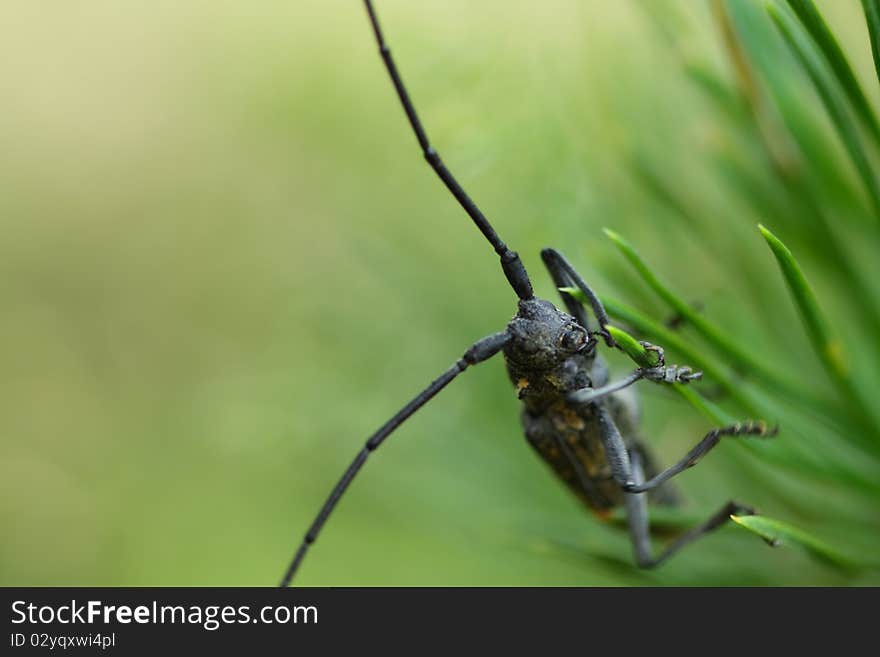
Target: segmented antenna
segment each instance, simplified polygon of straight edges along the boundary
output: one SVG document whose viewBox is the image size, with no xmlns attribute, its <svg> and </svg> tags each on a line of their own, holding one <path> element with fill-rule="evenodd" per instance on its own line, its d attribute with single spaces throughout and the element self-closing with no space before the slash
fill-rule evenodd
<svg viewBox="0 0 880 657">
<path fill-rule="evenodd" d="M 533 297 L 532 285 L 525 269 L 517 253 L 511 250 L 500 238 L 490 223 L 445 165 L 437 152 L 431 145 L 398 71 L 388 46 L 385 41 L 375 12 L 371 0 L 364 0 L 369 17 L 379 46 L 379 50 L 395 89 L 425 158 L 448 189 L 471 218 L 476 226 L 486 238 L 500 257 L 502 268 L 509 283 L 520 299 L 529 299 Z"/>
</svg>

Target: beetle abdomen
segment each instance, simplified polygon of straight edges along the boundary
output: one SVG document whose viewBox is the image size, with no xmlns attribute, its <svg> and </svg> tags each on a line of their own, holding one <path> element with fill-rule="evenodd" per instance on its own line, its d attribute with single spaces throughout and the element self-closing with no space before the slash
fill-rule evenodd
<svg viewBox="0 0 880 657">
<path fill-rule="evenodd" d="M 543 413 L 536 415 L 524 410 L 522 417 L 527 440 L 537 452 L 570 489 L 591 509 L 601 512 L 614 508 L 623 502 L 623 493 L 613 478 L 599 434 L 595 416 L 590 408 L 574 410 L 563 399 L 546 408 Z"/>
</svg>

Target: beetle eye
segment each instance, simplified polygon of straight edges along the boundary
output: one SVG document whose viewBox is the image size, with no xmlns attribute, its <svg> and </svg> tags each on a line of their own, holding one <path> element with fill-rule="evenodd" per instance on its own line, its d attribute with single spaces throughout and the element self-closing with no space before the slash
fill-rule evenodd
<svg viewBox="0 0 880 657">
<path fill-rule="evenodd" d="M 587 341 L 587 335 L 585 331 L 579 327 L 569 327 L 569 329 L 563 332 L 560 338 L 560 346 L 569 351 L 577 351 L 583 347 Z"/>
</svg>

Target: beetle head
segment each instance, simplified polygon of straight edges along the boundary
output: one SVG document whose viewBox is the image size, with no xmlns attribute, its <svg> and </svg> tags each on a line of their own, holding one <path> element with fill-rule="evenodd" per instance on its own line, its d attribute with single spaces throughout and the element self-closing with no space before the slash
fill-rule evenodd
<svg viewBox="0 0 880 657">
<path fill-rule="evenodd" d="M 559 310 L 549 301 L 534 298 L 520 301 L 517 314 L 507 326 L 511 339 L 505 349 L 506 356 L 521 367 L 534 370 L 545 370 L 555 367 L 575 354 L 582 353 L 589 355 L 593 352 L 596 341 L 573 317 Z"/>
</svg>

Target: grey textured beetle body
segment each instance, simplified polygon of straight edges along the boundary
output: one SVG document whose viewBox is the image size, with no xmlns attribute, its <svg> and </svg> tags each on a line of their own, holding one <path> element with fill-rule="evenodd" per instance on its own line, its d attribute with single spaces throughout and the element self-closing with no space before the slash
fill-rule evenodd
<svg viewBox="0 0 880 657">
<path fill-rule="evenodd" d="M 626 404 L 623 389 L 643 379 L 662 384 L 683 384 L 700 377 L 689 368 L 664 365 L 662 348 L 645 344 L 655 355 L 651 367 L 641 367 L 619 382 L 609 383 L 606 367 L 595 351 L 600 337 L 610 349 L 617 346 L 608 328 L 609 320 L 600 300 L 560 252 L 545 248 L 540 255 L 561 295 L 568 313 L 558 310 L 551 302 L 534 298 L 531 280 L 517 253 L 507 246 L 431 145 L 406 89 L 380 27 L 371 0 L 364 1 L 382 59 L 424 158 L 499 256 L 502 272 L 519 300 L 518 312 L 503 330 L 477 341 L 450 367 L 410 401 L 368 438 L 327 498 L 306 533 L 280 583 L 288 585 L 337 504 L 370 455 L 414 413 L 468 368 L 483 362 L 502 352 L 512 381 L 523 404 L 523 423 L 527 439 L 539 454 L 587 506 L 603 516 L 613 507 L 624 504 L 637 563 L 644 568 L 656 566 L 686 545 L 726 522 L 732 513 L 753 513 L 749 507 L 730 502 L 654 556 L 651 543 L 646 494 L 650 492 L 658 502 L 670 498 L 667 481 L 692 466 L 725 436 L 773 435 L 762 422 L 747 422 L 712 430 L 676 464 L 658 473 L 648 455 L 636 439 L 638 420 L 633 404 Z M 576 291 L 592 311 L 599 328 L 591 331 L 585 307 L 564 289 Z"/>
<path fill-rule="evenodd" d="M 570 399 L 571 393 L 589 388 L 598 388 L 608 383 L 608 369 L 596 349 L 596 342 L 574 317 L 557 309 L 551 302 L 534 298 L 519 302 L 518 312 L 506 327 L 511 339 L 503 350 L 508 373 L 522 403 L 522 421 L 527 441 L 577 497 L 600 516 L 624 503 L 624 492 L 615 480 L 604 447 L 601 428 L 602 411 L 608 412 L 620 431 L 627 449 L 640 451 L 645 462 L 654 463 L 636 437 L 639 420 L 634 391 L 624 390 L 609 395 L 602 401 L 579 403 Z M 673 501 L 674 495 L 668 484 L 652 492 L 658 501 Z M 656 474 L 652 468 L 646 468 L 647 477 Z"/>
</svg>

